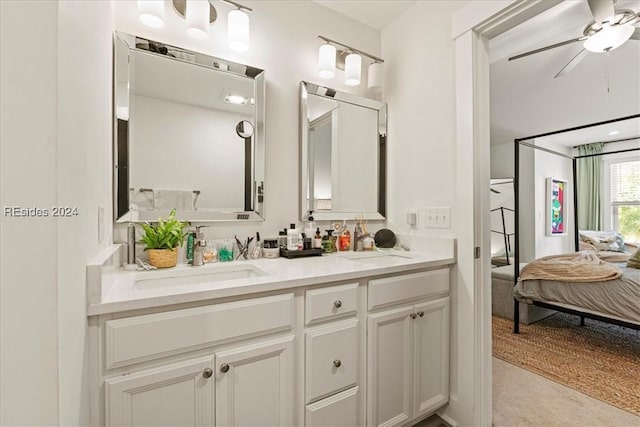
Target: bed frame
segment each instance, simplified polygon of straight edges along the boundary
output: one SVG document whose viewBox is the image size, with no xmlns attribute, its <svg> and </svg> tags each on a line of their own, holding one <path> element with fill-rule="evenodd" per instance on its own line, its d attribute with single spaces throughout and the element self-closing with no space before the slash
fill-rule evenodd
<svg viewBox="0 0 640 427">
<path fill-rule="evenodd" d="M 629 116 L 575 127 L 514 140 L 514 156 L 515 162 L 514 185 L 515 211 L 515 232 L 514 281 L 515 288 L 519 275 L 519 267 L 520 263 L 519 256 L 520 252 L 519 237 L 519 165 L 520 149 L 522 145 L 572 160 L 573 196 L 574 230 L 574 241 L 576 253 L 579 249 L 577 198 L 577 158 L 595 157 L 633 151 L 639 151 L 640 148 L 632 148 L 604 153 L 574 156 L 564 154 L 527 142 L 534 139 L 617 122 L 632 119 L 640 118 L 640 113 Z M 533 300 L 532 305 L 580 316 L 580 326 L 585 326 L 585 319 L 587 318 L 636 330 L 640 330 L 640 325 L 606 316 L 557 305 L 544 301 L 537 301 Z M 519 333 L 519 320 L 520 302 L 514 297 L 513 333 Z M 639 135 L 635 137 L 608 141 L 606 142 L 617 142 L 640 139 Z"/>
</svg>

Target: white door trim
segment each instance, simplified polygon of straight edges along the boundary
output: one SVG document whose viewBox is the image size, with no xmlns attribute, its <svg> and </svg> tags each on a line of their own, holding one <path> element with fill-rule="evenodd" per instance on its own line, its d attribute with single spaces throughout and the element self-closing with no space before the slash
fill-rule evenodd
<svg viewBox="0 0 640 427">
<path fill-rule="evenodd" d="M 560 0 L 473 1 L 454 15 L 452 19 L 452 37 L 455 42 L 456 86 L 456 205 L 458 230 L 457 303 L 453 321 L 457 331 L 456 342 L 451 345 L 456 351 L 457 375 L 453 378 L 452 389 L 452 404 L 443 414 L 446 418 L 457 420 L 459 425 L 490 426 L 492 422 L 492 385 L 490 261 L 489 184 L 490 171 L 489 152 L 490 146 L 489 135 L 490 121 L 488 40 L 558 4 Z M 480 259 L 473 258 L 476 246 L 482 250 Z M 473 216 L 462 214 L 466 212 L 473 212 Z"/>
</svg>

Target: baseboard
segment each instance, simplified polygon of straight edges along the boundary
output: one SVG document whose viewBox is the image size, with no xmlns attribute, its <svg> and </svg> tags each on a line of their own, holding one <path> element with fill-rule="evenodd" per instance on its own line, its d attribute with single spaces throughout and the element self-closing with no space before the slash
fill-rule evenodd
<svg viewBox="0 0 640 427">
<path fill-rule="evenodd" d="M 458 423 L 453 419 L 449 416 L 445 414 L 440 411 L 436 411 L 436 414 L 444 421 L 452 427 L 458 427 Z"/>
</svg>

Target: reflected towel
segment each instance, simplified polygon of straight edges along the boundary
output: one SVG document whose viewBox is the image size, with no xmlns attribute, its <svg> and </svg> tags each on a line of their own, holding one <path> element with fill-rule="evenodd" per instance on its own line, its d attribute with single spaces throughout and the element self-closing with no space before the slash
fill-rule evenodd
<svg viewBox="0 0 640 427">
<path fill-rule="evenodd" d="M 193 190 L 171 189 L 153 189 L 154 203 L 154 209 L 159 210 L 170 210 L 175 208 L 177 210 L 194 210 L 193 195 Z"/>
</svg>

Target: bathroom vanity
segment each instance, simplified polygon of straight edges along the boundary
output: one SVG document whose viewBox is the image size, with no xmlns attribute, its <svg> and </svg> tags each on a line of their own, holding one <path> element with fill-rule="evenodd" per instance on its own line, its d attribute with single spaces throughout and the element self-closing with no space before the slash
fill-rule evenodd
<svg viewBox="0 0 640 427">
<path fill-rule="evenodd" d="M 405 252 L 348 253 L 296 260 L 276 259 L 212 264 L 202 267 L 185 267 L 162 271 L 128 272 L 99 265 L 89 266 L 89 312 L 92 384 L 91 397 L 92 425 L 157 425 L 250 426 L 269 425 L 306 426 L 410 426 L 446 404 L 449 397 L 449 310 L 450 270 L 454 257 L 437 257 Z"/>
</svg>

